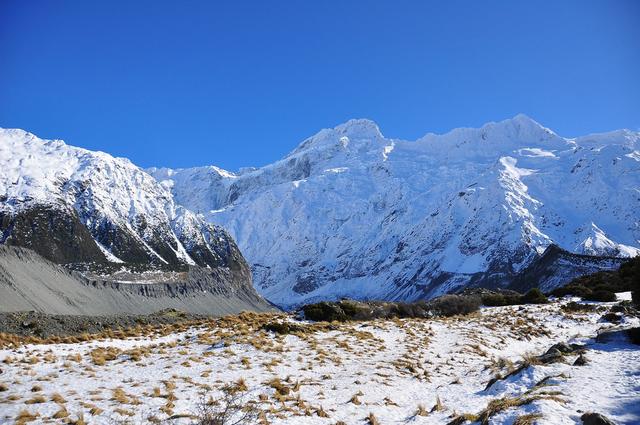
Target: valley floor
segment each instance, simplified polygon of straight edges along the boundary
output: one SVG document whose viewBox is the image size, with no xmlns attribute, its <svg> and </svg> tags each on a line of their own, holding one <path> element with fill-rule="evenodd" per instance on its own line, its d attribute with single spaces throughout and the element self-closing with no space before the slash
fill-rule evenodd
<svg viewBox="0 0 640 425">
<path fill-rule="evenodd" d="M 285 314 L 248 314 L 216 319 L 202 325 L 168 332 L 62 344 L 34 344 L 0 350 L 0 423 L 28 422 L 43 423 L 83 422 L 94 424 L 145 423 L 193 423 L 210 401 L 222 398 L 224 386 L 240 401 L 263 412 L 253 423 L 288 424 L 371 424 L 374 416 L 380 424 L 445 424 L 465 414 L 471 420 L 486 418 L 494 424 L 527 423 L 568 424 L 579 423 L 582 412 L 600 412 L 619 424 L 640 423 L 640 348 L 616 333 L 599 343 L 593 338 L 604 328 L 638 326 L 638 318 L 626 318 L 618 326 L 599 320 L 610 304 L 600 303 L 600 311 L 584 313 L 566 312 L 561 301 L 550 304 L 486 308 L 470 316 L 427 320 L 410 319 L 332 324 L 300 322 Z M 586 366 L 572 366 L 579 354 L 567 354 L 559 363 L 541 364 L 534 359 L 558 342 L 586 344 Z M 532 364 L 485 389 L 492 378 L 506 375 L 525 360 Z M 279 321 L 290 326 L 273 327 Z M 264 328 L 280 330 L 278 334 Z"/>
</svg>

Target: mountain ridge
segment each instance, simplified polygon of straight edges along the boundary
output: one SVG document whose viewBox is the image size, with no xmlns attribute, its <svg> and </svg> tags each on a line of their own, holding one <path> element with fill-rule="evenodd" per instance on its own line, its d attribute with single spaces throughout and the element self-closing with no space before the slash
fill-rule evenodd
<svg viewBox="0 0 640 425">
<path fill-rule="evenodd" d="M 148 169 L 185 206 L 203 214 L 207 220 L 227 227 L 251 263 L 257 290 L 279 305 L 296 304 L 318 299 L 342 297 L 408 299 L 433 296 L 473 283 L 475 274 L 491 274 L 493 280 L 504 286 L 554 244 L 569 252 L 599 256 L 631 256 L 640 253 L 640 225 L 634 205 L 639 205 L 639 133 L 623 130 L 565 139 L 523 114 L 508 120 L 488 123 L 481 127 L 456 129 L 440 135 L 429 133 L 415 141 L 385 138 L 372 120 L 352 120 L 307 138 L 282 159 L 259 169 L 226 175 L 202 168 L 170 170 Z M 210 196 L 198 197 L 205 190 Z"/>
<path fill-rule="evenodd" d="M 276 304 L 287 307 L 310 301 L 343 297 L 406 300 L 431 297 L 469 285 L 522 286 L 517 275 L 541 260 L 551 245 L 569 253 L 593 256 L 592 266 L 571 263 L 570 256 L 558 257 L 558 276 L 538 283 L 554 286 L 582 271 L 612 266 L 597 257 L 628 257 L 640 254 L 640 165 L 640 132 L 621 130 L 566 139 L 521 113 L 512 119 L 488 123 L 479 128 L 458 128 L 442 134 L 429 133 L 414 141 L 386 138 L 374 121 L 356 118 L 307 138 L 280 160 L 262 167 L 230 172 L 213 165 L 183 169 L 151 168 L 142 171 L 127 159 L 69 146 L 58 140 L 44 141 L 23 130 L 0 130 L 2 158 L 0 177 L 0 221 L 4 244 L 21 236 L 15 229 L 27 229 L 23 240 L 34 239 L 32 232 L 55 223 L 63 230 L 85 225 L 89 233 L 48 248 L 46 243 L 35 245 L 46 258 L 45 248 L 66 254 L 65 263 L 81 247 L 93 261 L 112 263 L 121 261 L 182 268 L 196 264 L 206 267 L 231 266 L 225 259 L 246 255 L 250 263 L 257 290 Z M 72 211 L 59 216 L 50 208 L 38 213 L 33 206 L 52 205 Z"/>
<path fill-rule="evenodd" d="M 125 308 L 144 310 L 168 306 L 178 306 L 200 312 L 209 309 L 211 314 L 229 313 L 242 308 L 271 309 L 270 305 L 254 291 L 249 267 L 231 236 L 222 228 L 207 222 L 201 217 L 175 202 L 171 193 L 144 171 L 125 158 L 115 158 L 108 154 L 70 146 L 59 140 L 43 140 L 25 131 L 0 129 L 0 245 L 26 248 L 33 251 L 34 255 L 15 256 L 13 251 L 5 250 L 1 252 L 13 272 L 7 282 L 2 282 L 6 300 L 15 300 L 15 305 L 0 303 L 0 311 L 35 302 L 43 310 L 59 311 L 82 304 L 82 314 L 91 313 L 91 305 L 102 314 L 109 311 L 120 312 Z M 46 291 L 47 276 L 63 276 L 54 268 L 44 265 L 47 260 L 81 274 L 80 284 L 67 279 L 65 288 L 84 294 L 79 298 L 73 298 L 74 294 L 66 294 L 64 299 L 78 300 L 75 306 L 64 306 L 54 295 L 46 296 L 37 291 Z M 43 275 L 20 273 L 20 267 L 29 268 L 34 264 L 43 265 Z M 99 295 L 121 301 L 105 305 Z M 82 287 L 84 280 L 94 282 L 91 290 Z M 33 293 L 34 300 L 24 297 L 24 293 Z M 21 258 L 30 258 L 32 262 L 21 263 Z"/>
</svg>

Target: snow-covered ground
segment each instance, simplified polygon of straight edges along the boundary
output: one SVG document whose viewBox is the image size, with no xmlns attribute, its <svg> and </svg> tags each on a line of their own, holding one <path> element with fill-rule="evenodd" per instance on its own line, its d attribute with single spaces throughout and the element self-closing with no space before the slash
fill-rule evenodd
<svg viewBox="0 0 640 425">
<path fill-rule="evenodd" d="M 617 326 L 599 319 L 611 304 L 601 303 L 599 312 L 564 313 L 561 301 L 552 304 L 487 308 L 471 316 L 426 320 L 387 320 L 329 325 L 300 322 L 285 314 L 262 315 L 248 314 L 216 320 L 210 324 L 160 336 L 144 336 L 67 344 L 31 345 L 1 350 L 0 423 L 12 423 L 23 409 L 36 416 L 35 422 L 62 422 L 66 418 L 50 419 L 56 414 L 76 419 L 80 413 L 91 424 L 136 423 L 174 418 L 170 423 L 189 423 L 188 415 L 197 413 L 199 404 L 208 397 L 219 398 L 224 385 L 246 386 L 245 401 L 255 400 L 270 424 L 363 424 L 371 412 L 383 424 L 412 424 L 449 423 L 456 415 L 480 413 L 491 401 L 532 399 L 530 403 L 504 410 L 491 418 L 490 423 L 508 424 L 520 415 L 535 414 L 539 424 L 576 424 L 584 411 L 600 412 L 619 424 L 640 422 L 640 349 L 619 336 L 597 344 L 593 338 L 605 328 L 638 326 L 638 319 L 627 317 Z M 557 342 L 587 343 L 586 366 L 572 366 L 578 354 L 568 354 L 561 363 L 531 366 L 485 390 L 488 382 L 498 374 L 504 375 L 518 362 L 543 353 Z M 262 330 L 261 325 L 282 320 L 303 327 L 301 333 L 280 335 Z"/>
</svg>

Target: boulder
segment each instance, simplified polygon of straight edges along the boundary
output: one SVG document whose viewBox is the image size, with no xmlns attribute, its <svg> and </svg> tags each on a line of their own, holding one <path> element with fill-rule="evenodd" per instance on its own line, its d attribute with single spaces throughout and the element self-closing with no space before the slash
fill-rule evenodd
<svg viewBox="0 0 640 425">
<path fill-rule="evenodd" d="M 582 423 L 585 425 L 615 425 L 615 423 L 603 415 L 598 413 L 588 412 L 581 416 Z"/>
</svg>

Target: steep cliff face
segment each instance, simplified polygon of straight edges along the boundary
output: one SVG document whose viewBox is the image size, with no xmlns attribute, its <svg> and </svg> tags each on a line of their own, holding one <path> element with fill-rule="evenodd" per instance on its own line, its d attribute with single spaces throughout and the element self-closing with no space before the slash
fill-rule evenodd
<svg viewBox="0 0 640 425">
<path fill-rule="evenodd" d="M 206 222 L 200 217 L 175 203 L 170 193 L 150 176 L 126 159 L 112 157 L 102 152 L 93 152 L 69 146 L 60 141 L 46 141 L 20 130 L 0 130 L 0 222 L 2 226 L 2 243 L 31 247 L 47 258 L 60 262 L 103 261 L 165 265 L 197 265 L 215 267 L 226 265 L 232 242 L 230 237 L 220 228 Z"/>
<path fill-rule="evenodd" d="M 554 244 L 566 252 L 596 257 L 628 257 L 640 254 L 640 134 L 625 130 L 570 139 L 560 136 L 521 114 L 515 118 L 474 129 L 457 129 L 442 135 L 429 134 L 415 142 L 385 138 L 373 121 L 353 120 L 310 137 L 283 159 L 265 167 L 233 173 L 214 167 L 175 170 L 165 169 L 148 170 L 182 205 L 203 214 L 208 221 L 228 228 L 251 265 L 257 290 L 278 305 L 293 305 L 314 300 L 339 297 L 400 299 L 407 300 L 433 296 L 469 285 L 505 286 L 512 284 L 525 269 L 542 258 L 547 248 Z M 567 258 L 557 262 L 557 284 L 577 271 Z M 592 258 L 595 269 L 613 263 Z"/>
<path fill-rule="evenodd" d="M 202 293 L 208 291 L 219 292 L 226 284 L 232 297 L 241 292 L 250 297 L 259 298 L 252 285 L 250 269 L 235 243 L 226 231 L 176 203 L 170 192 L 149 175 L 126 159 L 116 158 L 101 152 L 94 152 L 69 146 L 60 141 L 46 141 L 21 130 L 0 130 L 0 244 L 29 248 L 50 261 L 81 272 L 95 281 L 122 284 L 118 291 L 135 290 L 133 285 L 145 285 L 150 275 L 144 272 L 175 273 L 169 282 L 153 280 L 153 284 L 168 284 L 166 291 Z M 140 290 L 149 294 L 159 293 L 163 288 L 150 286 Z M 124 272 L 128 275 L 126 282 L 118 279 Z M 184 272 L 181 281 L 175 277 Z"/>
</svg>

